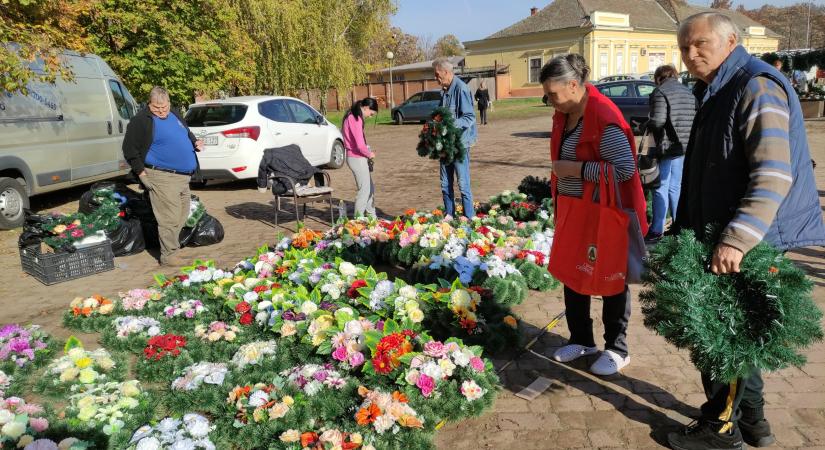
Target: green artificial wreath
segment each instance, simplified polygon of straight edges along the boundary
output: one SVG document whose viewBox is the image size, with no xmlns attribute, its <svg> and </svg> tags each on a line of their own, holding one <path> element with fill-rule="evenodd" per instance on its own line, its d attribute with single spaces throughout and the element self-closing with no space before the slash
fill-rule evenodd
<svg viewBox="0 0 825 450">
<path fill-rule="evenodd" d="M 536 203 L 540 203 L 544 200 L 552 197 L 550 180 L 546 178 L 540 178 L 531 175 L 523 178 L 518 187 L 519 192 L 526 195 L 528 201 Z"/>
<path fill-rule="evenodd" d="M 456 161 L 460 162 L 464 160 L 466 150 L 461 141 L 462 130 L 456 127 L 453 116 L 449 109 L 442 107 L 438 107 L 432 113 L 429 120 L 426 121 L 419 136 L 419 142 L 417 149 L 419 156 L 442 160 L 446 164 L 450 164 Z"/>
<path fill-rule="evenodd" d="M 546 267 L 540 266 L 525 259 L 519 259 L 514 262 L 514 264 L 521 273 L 525 279 L 528 287 L 533 290 L 543 292 L 554 289 L 560 286 L 559 281 L 554 278 L 548 271 Z"/>
<path fill-rule="evenodd" d="M 749 375 L 755 370 L 772 371 L 793 365 L 802 366 L 806 360 L 800 350 L 823 338 L 820 322 L 822 314 L 811 298 L 812 285 L 801 270 L 770 245 L 761 243 L 745 255 L 740 267 L 742 272 L 729 275 L 715 275 L 708 270 L 716 240 L 699 242 L 692 231 L 684 231 L 677 236 L 666 237 L 651 251 L 647 279 L 648 289 L 640 294 L 645 324 L 679 348 L 687 348 L 697 368 L 718 381 L 726 382 Z"/>
</svg>

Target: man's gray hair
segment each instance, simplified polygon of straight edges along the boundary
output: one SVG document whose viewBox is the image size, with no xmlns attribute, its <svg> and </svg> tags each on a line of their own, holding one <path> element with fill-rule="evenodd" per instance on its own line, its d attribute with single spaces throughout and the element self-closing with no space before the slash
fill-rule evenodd
<svg viewBox="0 0 825 450">
<path fill-rule="evenodd" d="M 162 103 L 163 102 L 169 102 L 170 98 L 169 94 L 167 90 L 159 86 L 154 86 L 151 90 L 149 94 L 149 98 L 150 102 L 158 101 Z"/>
<path fill-rule="evenodd" d="M 688 31 L 695 22 L 703 20 L 707 21 L 711 28 L 722 40 L 726 40 L 730 35 L 734 36 L 737 43 L 741 41 L 741 35 L 735 23 L 727 15 L 717 12 L 702 12 L 690 16 L 680 23 L 677 38 L 679 45 L 683 43 Z"/>
<path fill-rule="evenodd" d="M 432 67 L 437 70 L 446 71 L 453 71 L 453 65 L 447 57 L 440 57 L 433 60 Z"/>
</svg>

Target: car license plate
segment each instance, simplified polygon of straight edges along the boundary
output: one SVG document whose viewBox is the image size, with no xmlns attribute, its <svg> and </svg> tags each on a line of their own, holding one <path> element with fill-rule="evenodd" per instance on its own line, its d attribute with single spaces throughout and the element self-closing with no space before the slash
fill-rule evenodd
<svg viewBox="0 0 825 450">
<path fill-rule="evenodd" d="M 208 136 L 204 136 L 203 138 L 205 145 L 211 145 L 209 146 L 218 145 L 218 136 L 216 135 L 212 135 Z"/>
</svg>

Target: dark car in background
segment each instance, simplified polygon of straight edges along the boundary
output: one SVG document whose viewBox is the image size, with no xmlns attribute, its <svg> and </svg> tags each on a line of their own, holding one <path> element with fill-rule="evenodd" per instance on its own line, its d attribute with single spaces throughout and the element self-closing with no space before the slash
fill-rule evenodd
<svg viewBox="0 0 825 450">
<path fill-rule="evenodd" d="M 429 118 L 434 109 L 439 106 L 441 98 L 441 90 L 430 90 L 414 94 L 401 104 L 392 109 L 392 117 L 395 123 L 400 125 L 405 122 L 412 121 L 423 121 Z"/>
<path fill-rule="evenodd" d="M 604 95 L 611 99 L 621 111 L 625 119 L 632 129 L 637 134 L 642 134 L 641 126 L 648 120 L 649 112 L 649 97 L 657 85 L 652 81 L 634 79 L 632 80 L 616 81 L 596 84 L 595 87 Z"/>
</svg>

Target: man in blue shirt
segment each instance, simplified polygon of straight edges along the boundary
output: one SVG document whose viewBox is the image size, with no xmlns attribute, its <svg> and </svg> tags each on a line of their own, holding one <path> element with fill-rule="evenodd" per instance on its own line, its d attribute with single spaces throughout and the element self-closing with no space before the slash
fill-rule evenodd
<svg viewBox="0 0 825 450">
<path fill-rule="evenodd" d="M 155 87 L 151 90 L 148 108 L 141 111 L 130 121 L 124 138 L 123 149 L 124 155 L 143 186 L 148 190 L 153 212 L 157 221 L 161 250 L 160 261 L 163 266 L 183 266 L 187 263 L 175 253 L 179 250 L 179 234 L 189 214 L 190 198 L 189 183 L 192 175 L 198 166 L 197 158 L 195 152 L 203 150 L 203 142 L 195 138 L 183 121 L 175 112 L 170 112 L 170 99 L 167 91 L 160 87 Z"/>
<path fill-rule="evenodd" d="M 446 58 L 437 58 L 433 63 L 434 74 L 436 81 L 442 86 L 442 96 L 440 106 L 448 108 L 452 113 L 455 119 L 455 125 L 463 131 L 461 141 L 467 151 L 463 161 L 446 164 L 442 161 L 440 165 L 440 172 L 441 186 L 446 215 L 455 216 L 454 178 L 457 177 L 463 209 L 463 215 L 471 219 L 475 214 L 471 189 L 469 164 L 470 150 L 477 140 L 477 128 L 472 96 L 469 88 L 462 80 L 454 76 L 452 63 Z"/>
</svg>

